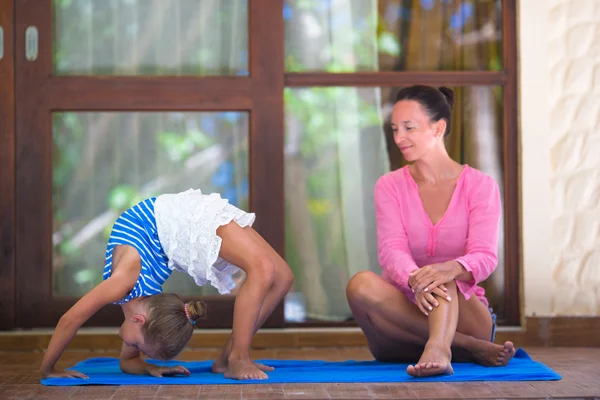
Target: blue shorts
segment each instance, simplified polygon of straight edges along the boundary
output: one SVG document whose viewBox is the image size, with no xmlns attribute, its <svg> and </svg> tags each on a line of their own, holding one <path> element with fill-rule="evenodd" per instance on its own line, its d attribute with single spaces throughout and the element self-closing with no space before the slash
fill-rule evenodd
<svg viewBox="0 0 600 400">
<path fill-rule="evenodd" d="M 492 308 L 490 307 L 487 308 L 489 309 L 492 319 L 492 325 L 491 342 L 494 342 L 496 333 L 497 325 L 496 323 L 497 317 Z"/>
</svg>

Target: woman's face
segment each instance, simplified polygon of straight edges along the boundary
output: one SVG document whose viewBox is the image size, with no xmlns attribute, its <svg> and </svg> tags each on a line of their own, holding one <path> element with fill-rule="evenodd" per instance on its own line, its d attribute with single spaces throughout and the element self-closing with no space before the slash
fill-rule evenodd
<svg viewBox="0 0 600 400">
<path fill-rule="evenodd" d="M 445 120 L 441 120 L 437 122 L 431 122 L 429 117 L 423 108 L 418 102 L 411 100 L 401 100 L 395 104 L 392 111 L 391 124 L 394 135 L 395 142 L 406 160 L 410 162 L 420 160 L 441 142 L 446 125 Z"/>
</svg>

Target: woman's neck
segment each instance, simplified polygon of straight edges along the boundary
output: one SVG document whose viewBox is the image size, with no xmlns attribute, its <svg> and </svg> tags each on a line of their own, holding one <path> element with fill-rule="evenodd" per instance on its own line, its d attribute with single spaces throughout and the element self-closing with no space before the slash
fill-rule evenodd
<svg viewBox="0 0 600 400">
<path fill-rule="evenodd" d="M 434 183 L 455 178 L 459 175 L 463 167 L 458 163 L 451 159 L 444 148 L 443 150 L 438 150 L 427 156 L 414 162 L 411 170 L 413 177 L 416 181 L 423 181 L 429 183 Z"/>
</svg>

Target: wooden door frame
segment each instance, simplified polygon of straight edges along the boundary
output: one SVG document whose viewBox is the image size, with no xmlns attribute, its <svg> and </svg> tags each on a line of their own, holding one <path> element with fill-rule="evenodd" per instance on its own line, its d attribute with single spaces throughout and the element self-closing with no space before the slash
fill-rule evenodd
<svg viewBox="0 0 600 400">
<path fill-rule="evenodd" d="M 138 76 L 132 77 L 82 76 L 52 76 L 52 0 L 16 0 L 16 67 L 19 72 L 16 78 L 16 123 L 16 243 L 16 262 L 18 266 L 16 277 L 16 327 L 53 327 L 62 315 L 78 298 L 53 298 L 52 293 L 52 193 L 52 111 L 247 111 L 250 117 L 249 148 L 250 210 L 258 214 L 254 228 L 283 256 L 283 227 L 281 223 L 283 212 L 283 141 L 283 35 L 282 2 L 267 0 L 248 0 L 249 36 L 249 76 L 193 77 Z M 203 327 L 216 328 L 230 328 L 233 312 L 233 296 L 202 296 L 210 311 Z M 122 321 L 122 314 L 118 307 L 107 306 L 89 320 L 87 326 L 116 325 Z M 39 55 L 36 61 L 27 61 L 24 54 L 25 32 L 28 26 L 36 26 L 39 31 Z M 283 304 L 280 304 L 264 327 L 282 327 L 284 322 Z"/>
<path fill-rule="evenodd" d="M 504 180 L 505 212 L 505 246 L 507 254 L 505 265 L 505 321 L 498 322 L 514 326 L 521 326 L 522 318 L 521 302 L 522 288 L 521 274 L 522 256 L 521 245 L 522 241 L 520 196 L 521 196 L 519 125 L 518 117 L 519 110 L 518 69 L 517 0 L 502 0 L 502 13 L 503 64 L 507 80 L 503 87 L 503 119 L 504 141 L 504 156 L 503 165 L 505 169 Z"/>
<path fill-rule="evenodd" d="M 2 80 L 0 84 L 0 143 L 0 326 L 8 330 L 15 326 L 15 190 L 15 114 L 14 27 L 14 5 L 13 0 L 0 0 L 0 25 L 3 31 L 3 55 L 0 61 L 0 76 Z"/>
</svg>

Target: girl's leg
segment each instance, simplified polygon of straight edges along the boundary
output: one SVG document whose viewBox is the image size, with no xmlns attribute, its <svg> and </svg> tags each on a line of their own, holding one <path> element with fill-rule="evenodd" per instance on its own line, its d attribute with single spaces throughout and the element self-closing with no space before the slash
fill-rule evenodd
<svg viewBox="0 0 600 400">
<path fill-rule="evenodd" d="M 250 360 L 250 348 L 253 335 L 269 316 L 291 286 L 293 280 L 288 265 L 277 260 L 276 253 L 271 247 L 257 239 L 259 235 L 247 228 L 242 228 L 234 222 L 219 227 L 217 233 L 222 239 L 220 256 L 245 271 L 246 279 L 236 297 L 234 308 L 234 316 L 230 350 L 227 360 L 225 376 L 237 379 L 263 379 L 267 378 L 266 374 L 255 364 Z M 228 350 L 226 345 L 224 353 Z"/>
<path fill-rule="evenodd" d="M 434 354 L 435 345 L 449 339 L 439 326 L 452 321 L 451 309 L 445 300 L 438 299 L 439 307 L 427 317 L 397 289 L 373 272 L 364 271 L 355 275 L 350 281 L 347 287 L 347 296 L 355 319 L 366 335 L 373 356 L 380 361 L 415 362 L 422 352 L 420 363 L 413 367 L 409 367 L 409 373 L 422 374 L 443 373 L 449 365 L 449 349 L 444 348 L 441 354 Z M 451 347 L 457 353 L 483 365 L 494 366 L 505 365 L 514 354 L 514 345 L 508 341 L 502 346 L 490 343 L 491 327 L 491 320 L 488 309 L 477 299 L 473 297 L 467 301 L 461 294 L 453 296 L 451 302 L 457 302 L 459 311 L 456 332 L 453 336 Z M 439 357 L 439 360 L 429 360 L 424 357 Z"/>
<path fill-rule="evenodd" d="M 251 227 L 246 227 L 242 229 L 249 233 L 255 243 L 259 246 L 268 254 L 274 265 L 274 277 L 273 282 L 266 295 L 253 331 L 253 334 L 260 329 L 265 322 L 285 296 L 289 291 L 293 283 L 293 275 L 288 265 L 270 245 Z M 224 347 L 220 357 L 214 362 L 212 370 L 216 373 L 223 373 L 227 370 L 228 359 L 231 352 L 233 335 L 230 335 L 228 341 Z M 261 364 L 255 363 L 256 366 L 263 371 L 273 371 L 272 367 L 266 366 Z"/>
</svg>

